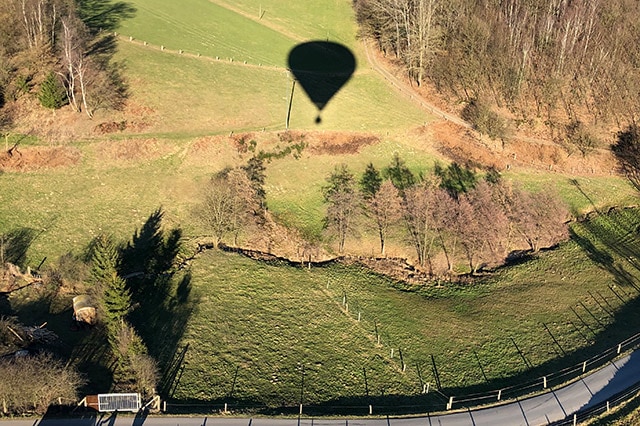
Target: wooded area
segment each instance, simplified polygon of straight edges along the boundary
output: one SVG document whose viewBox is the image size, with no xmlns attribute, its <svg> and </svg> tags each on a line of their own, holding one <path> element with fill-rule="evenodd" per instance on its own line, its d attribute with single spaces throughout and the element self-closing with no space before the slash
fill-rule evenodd
<svg viewBox="0 0 640 426">
<path fill-rule="evenodd" d="M 116 46 L 113 32 L 119 20 L 132 14 L 134 10 L 126 3 L 107 0 L 8 0 L 0 3 L 0 20 L 4 23 L 0 28 L 0 108 L 8 101 L 15 100 L 28 93 L 34 93 L 44 107 L 55 109 L 67 104 L 75 111 L 85 113 L 91 118 L 97 109 L 119 107 L 124 99 L 127 90 L 117 64 L 112 61 Z"/>
<path fill-rule="evenodd" d="M 640 10 L 635 0 L 590 1 L 548 0 L 537 1 L 505 0 L 353 0 L 363 35 L 374 38 L 385 55 L 400 61 L 413 81 L 418 84 L 428 81 L 442 93 L 468 102 L 473 101 L 496 108 L 508 108 L 517 124 L 537 119 L 546 124 L 554 138 L 582 145 L 595 143 L 590 133 L 608 129 L 612 126 L 619 129 L 636 120 L 639 109 L 640 75 L 637 71 L 640 55 L 637 47 L 640 35 Z"/>
</svg>

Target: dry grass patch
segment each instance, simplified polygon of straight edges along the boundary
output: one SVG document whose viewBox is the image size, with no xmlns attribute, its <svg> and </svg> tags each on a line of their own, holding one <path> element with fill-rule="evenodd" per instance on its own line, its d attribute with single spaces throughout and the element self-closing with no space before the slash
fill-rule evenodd
<svg viewBox="0 0 640 426">
<path fill-rule="evenodd" d="M 475 133 L 461 128 L 453 123 L 441 121 L 423 128 L 422 133 L 426 135 L 430 132 L 437 144 L 438 151 L 452 160 L 463 164 L 470 160 L 479 165 L 503 170 L 514 167 L 558 172 L 568 174 L 610 176 L 616 168 L 615 160 L 608 149 L 596 149 L 583 156 L 577 149 L 569 150 L 558 144 L 537 139 L 515 137 L 504 141 L 497 140 L 493 141 L 486 137 L 479 138 Z"/>
<path fill-rule="evenodd" d="M 367 133 L 356 133 L 332 132 L 330 133 L 312 133 L 309 142 L 309 151 L 311 154 L 326 155 L 334 155 L 355 154 L 359 153 L 362 147 L 374 145 L 380 142 L 379 136 Z"/>
<path fill-rule="evenodd" d="M 118 141 L 107 141 L 98 143 L 96 147 L 96 156 L 99 163 L 110 163 L 127 164 L 147 160 L 153 160 L 159 158 L 172 152 L 173 148 L 169 145 L 154 138 L 149 139 L 126 139 Z"/>
<path fill-rule="evenodd" d="M 12 150 L 0 152 L 0 171 L 7 172 L 23 172 L 68 167 L 77 164 L 80 160 L 82 156 L 80 151 L 76 148 L 67 146 L 56 146 L 52 147 L 26 147 L 22 148 L 18 147 Z"/>
</svg>

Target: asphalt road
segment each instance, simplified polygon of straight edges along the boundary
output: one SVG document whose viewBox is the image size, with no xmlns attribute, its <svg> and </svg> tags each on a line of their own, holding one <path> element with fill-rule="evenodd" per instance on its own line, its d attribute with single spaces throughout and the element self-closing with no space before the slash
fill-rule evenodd
<svg viewBox="0 0 640 426">
<path fill-rule="evenodd" d="M 476 426 L 531 426 L 546 425 L 570 416 L 576 412 L 604 402 L 616 394 L 625 390 L 640 382 L 640 349 L 611 363 L 603 368 L 568 385 L 534 397 L 487 408 L 470 410 L 432 416 L 411 418 L 350 419 L 303 418 L 299 419 L 257 418 L 199 417 L 136 416 L 121 414 L 114 415 L 106 413 L 100 416 L 69 419 L 58 419 L 48 418 L 25 420 L 10 420 L 0 421 L 1 426 L 193 426 L 339 426 Z"/>
</svg>

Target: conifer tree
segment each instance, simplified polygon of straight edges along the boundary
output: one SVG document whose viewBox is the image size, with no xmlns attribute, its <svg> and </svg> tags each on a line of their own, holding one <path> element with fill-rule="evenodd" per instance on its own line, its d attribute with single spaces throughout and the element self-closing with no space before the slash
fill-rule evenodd
<svg viewBox="0 0 640 426">
<path fill-rule="evenodd" d="M 51 109 L 58 109 L 67 103 L 66 93 L 64 88 L 53 73 L 49 73 L 47 77 L 41 86 L 38 94 L 38 98 L 42 106 Z"/>
<path fill-rule="evenodd" d="M 103 235 L 96 238 L 92 261 L 92 274 L 97 290 L 101 314 L 107 330 L 107 337 L 111 345 L 115 345 L 117 340 L 117 336 L 124 320 L 131 307 L 131 295 L 124 280 L 118 275 L 117 270 L 119 261 L 119 257 L 117 249 L 111 239 Z"/>
<path fill-rule="evenodd" d="M 380 189 L 383 180 L 379 171 L 375 167 L 373 163 L 369 163 L 366 168 L 360 181 L 360 188 L 364 199 L 367 200 L 373 198 L 377 194 Z"/>
</svg>

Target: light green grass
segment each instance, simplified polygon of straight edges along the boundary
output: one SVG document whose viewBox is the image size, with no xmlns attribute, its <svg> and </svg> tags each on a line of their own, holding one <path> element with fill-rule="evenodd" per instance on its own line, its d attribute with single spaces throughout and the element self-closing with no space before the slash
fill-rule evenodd
<svg viewBox="0 0 640 426">
<path fill-rule="evenodd" d="M 179 49 L 212 57 L 233 58 L 237 61 L 285 67 L 289 50 L 299 43 L 313 39 L 337 41 L 353 49 L 356 44 L 356 23 L 350 2 L 341 0 L 331 0 L 312 2 L 259 1 L 255 0 L 233 1 L 185 0 L 179 3 L 168 0 L 134 0 L 130 2 L 137 10 L 133 17 L 122 22 L 119 31 L 124 35 L 175 50 Z"/>
<path fill-rule="evenodd" d="M 574 215 L 578 215 L 595 210 L 613 206 L 635 205 L 638 201 L 637 191 L 624 178 L 617 176 L 573 176 L 531 171 L 516 173 L 505 173 L 505 177 L 521 184 L 526 189 L 532 191 L 539 191 L 543 189 L 549 189 L 556 192 L 567 204 Z"/>
<path fill-rule="evenodd" d="M 276 161 L 269 165 L 266 185 L 269 208 L 288 224 L 305 230 L 308 235 L 320 236 L 325 208 L 321 189 L 326 183 L 326 179 L 339 164 L 346 164 L 358 182 L 368 163 L 372 163 L 381 172 L 390 164 L 395 152 L 401 157 L 416 175 L 423 173 L 427 174 L 439 157 L 427 147 L 420 147 L 406 142 L 406 136 L 401 135 L 391 138 L 382 134 L 380 143 L 362 148 L 359 153 L 340 156 L 303 154 L 302 158 L 294 162 L 290 160 Z"/>
<path fill-rule="evenodd" d="M 234 255 L 210 251 L 192 264 L 194 296 L 200 300 L 181 344 L 190 343 L 186 368 L 174 396 L 181 400 L 217 401 L 229 395 L 234 372 L 238 369 L 234 398 L 273 405 L 298 403 L 302 364 L 306 371 L 305 401 L 315 403 L 362 397 L 365 390 L 363 366 L 367 372 L 370 396 L 397 394 L 414 397 L 420 391 L 419 365 L 425 382 L 435 383 L 429 364 L 431 354 L 436 358 L 443 385 L 451 392 L 491 388 L 517 382 L 571 364 L 627 336 L 640 322 L 633 310 L 624 307 L 608 286 L 615 283 L 628 301 L 635 293 L 615 264 L 637 278 L 637 271 L 628 254 L 635 256 L 637 242 L 606 221 L 590 227 L 578 223 L 574 229 L 583 246 L 571 241 L 533 261 L 502 271 L 473 286 L 411 289 L 363 270 L 341 266 L 308 269 L 262 264 Z M 161 156 L 140 160 L 104 160 L 99 149 L 101 142 L 77 142 L 83 156 L 82 163 L 69 169 L 0 174 L 0 233 L 24 226 L 41 231 L 29 252 L 29 264 L 38 264 L 41 259 L 83 249 L 93 236 L 103 231 L 124 240 L 160 205 L 166 212 L 166 226 L 182 226 L 188 239 L 199 234 L 188 213 L 198 200 L 198 187 L 210 174 L 239 161 L 228 141 L 196 161 L 190 151 L 196 136 L 254 129 L 283 129 L 292 81 L 282 68 L 287 50 L 303 38 L 321 38 L 324 32 L 353 47 L 361 66 L 353 78 L 324 109 L 322 125 L 313 124 L 317 111 L 298 87 L 294 95 L 291 125 L 293 129 L 374 131 L 383 141 L 351 155 L 304 155 L 272 161 L 267 167 L 268 206 L 282 219 L 314 236 L 320 235 L 323 206 L 320 188 L 335 165 L 346 162 L 358 177 L 369 161 L 382 170 L 397 151 L 415 172 L 428 172 L 439 155 L 407 131 L 430 119 L 391 88 L 362 62 L 347 1 L 300 2 L 286 8 L 278 1 L 241 0 L 233 4 L 248 16 L 263 4 L 265 24 L 206 1 L 191 0 L 183 2 L 136 0 L 137 16 L 123 24 L 122 32 L 155 45 L 147 46 L 121 41 L 118 59 L 126 62 L 133 102 L 154 109 L 149 137 L 155 134 L 168 149 Z M 619 177 L 578 177 L 579 189 L 568 177 L 534 172 L 505 174 L 532 189 L 555 187 L 576 213 L 633 201 L 635 192 Z M 570 310 L 579 300 L 592 310 L 602 324 L 582 313 L 599 337 L 583 338 L 590 333 Z M 609 317 L 587 293 L 602 293 L 614 307 L 616 317 Z M 569 356 L 562 360 L 541 322 L 547 323 Z M 509 339 L 513 338 L 537 370 L 529 372 Z M 261 61 L 278 67 L 246 66 L 234 56 L 241 52 L 249 61 Z M 197 57 L 158 49 L 159 44 L 209 57 Z M 252 34 L 269 43 L 271 51 L 246 38 Z M 473 351 L 483 364 L 490 383 L 486 386 Z M 218 55 L 234 55 L 233 63 L 211 59 Z M 408 369 L 402 373 L 398 350 L 402 349 Z M 623 217 L 623 222 L 635 230 L 637 218 Z M 627 249 L 617 252 L 614 243 L 622 239 Z M 341 304 L 346 292 L 349 313 Z M 376 343 L 376 325 L 381 341 Z"/>
<path fill-rule="evenodd" d="M 163 133 L 174 133 L 186 136 L 234 131 L 270 129 L 285 129 L 287 113 L 292 84 L 292 80 L 286 71 L 263 67 L 250 67 L 240 64 L 181 55 L 121 41 L 118 58 L 124 61 L 127 67 L 127 74 L 131 80 L 132 102 L 150 107 L 154 110 L 152 131 Z M 320 125 L 315 125 L 316 109 L 299 85 L 296 86 L 292 105 L 290 129 L 375 131 L 408 128 L 422 124 L 429 119 L 427 115 L 394 91 L 370 71 L 364 71 L 355 75 L 327 105 L 322 113 L 323 120 Z"/>
<path fill-rule="evenodd" d="M 357 68 L 351 80 L 335 95 L 322 112 L 323 122 L 315 125 L 316 109 L 298 83 L 293 97 L 290 126 L 294 129 L 335 130 L 365 130 L 369 131 L 412 128 L 430 120 L 429 116 L 408 99 L 399 94 L 368 66 L 356 37 L 356 28 L 349 1 L 320 1 L 312 5 L 275 2 L 265 4 L 265 17 L 261 20 L 251 16 L 250 9 L 259 8 L 258 2 L 248 1 L 232 5 L 232 10 L 206 0 L 190 0 L 183 2 L 136 0 L 131 4 L 138 9 L 133 18 L 123 21 L 119 30 L 123 34 L 117 59 L 126 63 L 135 103 L 151 107 L 157 112 L 152 132 L 180 134 L 184 136 L 256 129 L 284 129 L 293 81 L 286 68 L 288 53 L 296 44 L 328 31 L 353 50 L 357 61 Z M 134 37 L 135 43 L 126 42 L 128 36 Z"/>
</svg>

